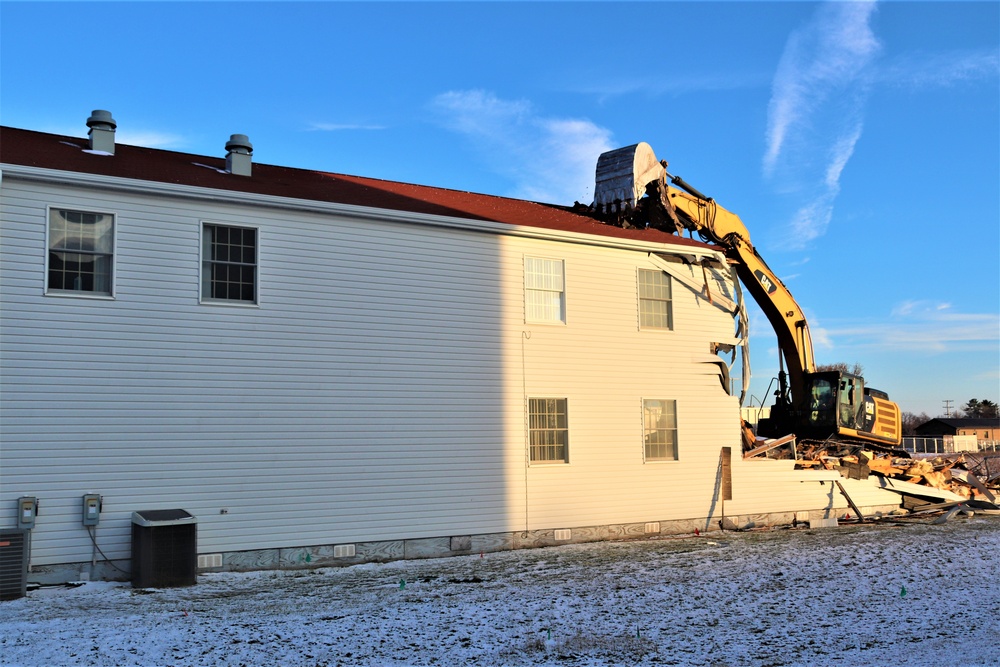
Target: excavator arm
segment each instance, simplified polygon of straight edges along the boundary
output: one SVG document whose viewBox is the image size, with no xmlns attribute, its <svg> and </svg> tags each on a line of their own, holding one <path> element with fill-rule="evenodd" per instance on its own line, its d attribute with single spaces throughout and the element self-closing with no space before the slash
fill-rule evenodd
<svg viewBox="0 0 1000 667">
<path fill-rule="evenodd" d="M 698 233 L 704 240 L 721 248 L 735 267 L 740 280 L 764 312 L 777 335 L 780 351 L 787 367 L 787 379 L 780 373 L 776 404 L 772 410 L 773 429 L 794 428 L 800 436 L 824 438 L 833 435 L 892 445 L 900 443 L 899 407 L 880 392 L 865 389 L 863 378 L 836 371 L 817 372 L 808 324 L 804 314 L 790 292 L 754 248 L 748 230 L 739 217 L 666 170 L 667 163 L 657 161 L 649 144 L 640 143 L 601 154 L 597 166 L 594 209 L 606 221 L 628 227 L 651 227 L 677 233 L 687 230 Z"/>
<path fill-rule="evenodd" d="M 719 205 L 713 200 L 670 186 L 665 186 L 663 199 L 674 211 L 681 225 L 687 229 L 698 232 L 705 240 L 724 249 L 728 258 L 734 261 L 738 276 L 765 314 L 777 335 L 780 350 L 787 364 L 789 389 L 793 397 L 805 394 L 805 374 L 816 371 L 812 342 L 807 321 L 803 312 L 788 289 L 769 267 L 753 246 L 747 229 L 738 216 Z"/>
</svg>

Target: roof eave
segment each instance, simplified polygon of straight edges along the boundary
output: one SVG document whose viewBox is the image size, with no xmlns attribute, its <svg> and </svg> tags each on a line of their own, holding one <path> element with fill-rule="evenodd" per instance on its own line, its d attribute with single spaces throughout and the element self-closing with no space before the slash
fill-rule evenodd
<svg viewBox="0 0 1000 667">
<path fill-rule="evenodd" d="M 476 231 L 489 233 L 647 252 L 681 253 L 716 257 L 724 262 L 723 254 L 715 247 L 686 239 L 684 244 L 615 237 L 468 218 L 421 213 L 391 209 L 286 197 L 233 190 L 227 190 L 158 181 L 153 181 L 6 163 L 1 163 L 0 170 L 3 179 L 10 177 L 28 181 L 43 182 L 90 188 L 255 206 L 265 206 L 287 210 L 305 211 L 352 218 Z"/>
</svg>

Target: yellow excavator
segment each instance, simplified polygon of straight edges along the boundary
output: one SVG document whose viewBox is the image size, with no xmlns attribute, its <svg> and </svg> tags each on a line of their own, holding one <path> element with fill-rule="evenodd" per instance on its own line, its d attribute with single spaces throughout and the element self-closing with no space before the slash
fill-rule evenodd
<svg viewBox="0 0 1000 667">
<path fill-rule="evenodd" d="M 798 439 L 851 441 L 894 449 L 901 443 L 900 408 L 883 392 L 867 387 L 861 376 L 837 370 L 817 371 L 809 328 L 803 312 L 787 288 L 770 269 L 753 246 L 748 230 L 738 217 L 676 176 L 668 174 L 666 161 L 658 161 L 648 143 L 639 143 L 602 154 L 597 163 L 594 214 L 606 222 L 624 227 L 655 228 L 679 234 L 685 230 L 698 233 L 703 240 L 721 248 L 734 267 L 740 280 L 759 305 L 774 328 L 787 371 L 779 371 L 778 388 L 769 419 L 760 420 L 757 436 L 774 437 L 795 434 Z"/>
</svg>

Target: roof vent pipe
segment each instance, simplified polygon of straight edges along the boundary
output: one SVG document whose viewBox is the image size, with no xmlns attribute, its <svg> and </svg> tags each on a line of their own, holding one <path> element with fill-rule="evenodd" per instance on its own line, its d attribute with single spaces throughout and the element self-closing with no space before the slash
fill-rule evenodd
<svg viewBox="0 0 1000 667">
<path fill-rule="evenodd" d="M 115 151 L 115 138 L 116 124 L 110 111 L 102 110 L 94 110 L 87 121 L 87 125 L 90 129 L 89 135 L 90 139 L 90 150 L 114 155 Z"/>
<path fill-rule="evenodd" d="M 252 160 L 251 158 L 253 147 L 246 134 L 232 134 L 225 147 L 227 151 L 226 162 L 226 170 L 233 174 L 243 176 L 251 176 Z"/>
</svg>

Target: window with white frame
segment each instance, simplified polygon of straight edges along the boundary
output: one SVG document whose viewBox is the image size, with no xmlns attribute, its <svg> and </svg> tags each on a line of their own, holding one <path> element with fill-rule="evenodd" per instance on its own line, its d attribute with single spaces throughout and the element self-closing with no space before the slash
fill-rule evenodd
<svg viewBox="0 0 1000 667">
<path fill-rule="evenodd" d="M 112 214 L 50 208 L 48 231 L 48 261 L 47 292 L 57 292 L 91 294 L 111 296 L 114 249 L 114 218 Z"/>
<path fill-rule="evenodd" d="M 568 425 L 567 398 L 528 398 L 528 408 L 530 461 L 534 463 L 568 462 Z"/>
<path fill-rule="evenodd" d="M 525 257 L 525 317 L 528 322 L 565 322 L 565 304 L 564 265 L 562 260 Z"/>
<path fill-rule="evenodd" d="M 662 329 L 669 330 L 673 329 L 672 312 L 672 292 L 670 276 L 663 271 L 643 269 L 638 270 L 639 320 L 640 328 L 649 329 Z"/>
<path fill-rule="evenodd" d="M 678 442 L 676 400 L 646 399 L 643 402 L 644 433 L 644 456 L 646 461 L 671 461 L 678 460 Z"/>
<path fill-rule="evenodd" d="M 202 270 L 202 299 L 209 301 L 231 301 L 245 303 L 257 303 L 257 232 L 255 228 L 210 224 L 205 224 L 203 229 Z"/>
</svg>

